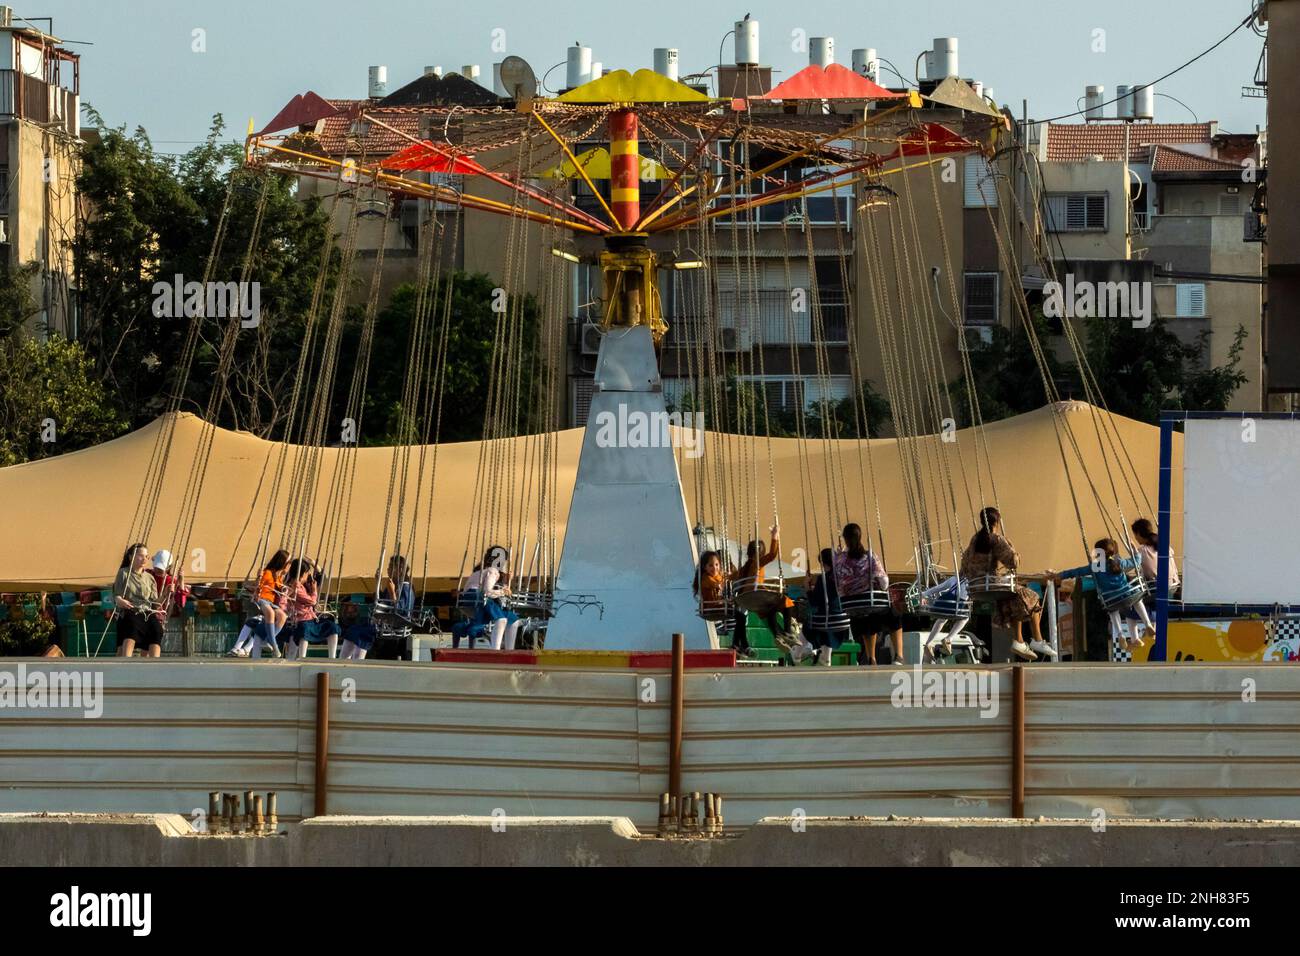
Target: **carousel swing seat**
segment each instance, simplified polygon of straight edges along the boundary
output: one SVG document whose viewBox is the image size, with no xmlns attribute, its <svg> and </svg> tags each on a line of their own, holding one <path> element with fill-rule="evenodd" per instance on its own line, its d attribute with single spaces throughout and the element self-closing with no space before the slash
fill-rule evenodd
<svg viewBox="0 0 1300 956">
<path fill-rule="evenodd" d="M 967 595 L 973 601 L 1005 598 L 1014 595 L 1017 590 L 1017 578 L 1015 574 L 995 575 L 994 573 L 967 578 Z"/>
<path fill-rule="evenodd" d="M 548 619 L 553 616 L 553 596 L 549 592 L 539 591 L 523 591 L 510 595 L 502 600 L 503 607 L 512 610 L 521 618 L 535 618 Z"/>
<path fill-rule="evenodd" d="M 907 594 L 907 604 L 912 613 L 949 621 L 972 617 L 972 601 L 961 587 L 945 589 L 936 593 L 933 589 L 924 590 L 914 585 Z"/>
<path fill-rule="evenodd" d="M 738 580 L 733 584 L 734 601 L 736 606 L 747 612 L 752 612 L 763 616 L 785 611 L 787 599 L 783 585 L 776 581 L 768 581 L 752 577 Z"/>
<path fill-rule="evenodd" d="M 806 626 L 809 632 L 825 638 L 833 645 L 837 646 L 848 641 L 852 641 L 852 624 L 850 616 L 846 613 L 811 613 L 807 618 Z"/>
<path fill-rule="evenodd" d="M 1141 578 L 1132 577 L 1126 579 L 1124 584 L 1113 589 L 1105 590 L 1098 587 L 1098 598 L 1104 611 L 1108 612 L 1117 611 L 1121 612 L 1133 607 L 1144 599 L 1147 594 L 1147 585 Z"/>
<path fill-rule="evenodd" d="M 850 595 L 841 595 L 840 603 L 844 613 L 849 619 L 857 619 L 869 617 L 880 612 L 890 610 L 892 603 L 889 592 L 884 590 L 874 590 Z"/>
<path fill-rule="evenodd" d="M 699 617 L 718 625 L 729 623 L 734 624 L 735 608 L 731 601 L 725 598 L 717 601 L 701 601 L 699 605 Z"/>
</svg>

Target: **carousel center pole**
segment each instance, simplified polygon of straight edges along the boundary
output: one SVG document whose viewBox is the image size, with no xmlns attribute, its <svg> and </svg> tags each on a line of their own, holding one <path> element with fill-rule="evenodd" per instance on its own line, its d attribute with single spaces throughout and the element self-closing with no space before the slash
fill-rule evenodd
<svg viewBox="0 0 1300 956">
<path fill-rule="evenodd" d="M 673 446 L 665 441 L 667 414 L 654 343 L 666 328 L 660 313 L 656 262 L 644 235 L 633 232 L 641 214 L 638 120 L 634 110 L 618 109 L 609 117 L 611 211 L 618 231 L 609 236 L 601 259 L 606 313 L 595 373 L 595 383 L 555 587 L 555 615 L 547 628 L 547 649 L 656 651 L 670 649 L 673 633 L 683 633 L 688 649 L 717 648 L 714 626 L 700 617 L 691 585 L 697 556 Z M 565 598 L 594 597 L 602 610 L 579 612 Z"/>
<path fill-rule="evenodd" d="M 631 232 L 640 216 L 640 179 L 639 130 L 637 114 L 628 108 L 612 113 L 608 121 L 610 141 L 611 173 L 611 207 L 620 229 Z"/>
</svg>

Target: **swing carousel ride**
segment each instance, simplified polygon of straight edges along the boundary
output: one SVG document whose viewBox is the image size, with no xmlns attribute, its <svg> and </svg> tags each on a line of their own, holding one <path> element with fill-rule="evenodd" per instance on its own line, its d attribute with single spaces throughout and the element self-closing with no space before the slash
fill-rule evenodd
<svg viewBox="0 0 1300 956">
<path fill-rule="evenodd" d="M 369 100 L 339 107 L 311 94 L 297 98 L 268 128 L 247 138 L 246 164 L 232 175 L 241 188 L 278 174 L 329 183 L 346 215 L 335 241 L 344 276 L 358 268 L 358 211 L 380 205 L 387 220 L 402 201 L 426 200 L 418 237 L 418 297 L 408 342 L 390 342 L 376 325 L 385 243 L 376 250 L 357 354 L 340 349 L 347 291 L 317 279 L 282 446 L 263 476 L 266 516 L 248 518 L 261 561 L 279 546 L 319 557 L 327 597 L 342 590 L 334 575 L 345 549 L 379 541 L 377 575 L 400 553 L 416 580 L 433 549 L 461 551 L 463 576 L 492 548 L 511 572 L 510 605 L 552 649 L 660 650 L 682 632 L 688 648 L 716 648 L 737 607 L 762 611 L 783 604 L 787 579 L 804 572 L 779 560 L 736 585 L 721 606 L 705 606 L 691 587 L 699 552 L 717 548 L 732 569 L 744 561 L 739 547 L 779 520 L 768 405 L 760 392 L 733 383 L 764 376 L 764 348 L 724 352 L 723 340 L 757 310 L 759 233 L 777 235 L 788 284 L 807 283 L 807 313 L 790 310 L 782 342 L 811 343 L 790 351 L 794 374 L 810 382 L 811 406 L 795 408 L 803 523 L 805 555 L 834 544 L 847 521 L 863 521 L 864 540 L 885 554 L 859 357 L 861 348 L 878 349 L 903 476 L 912 564 L 909 608 L 943 621 L 969 617 L 971 600 L 1014 588 L 1015 575 L 940 586 L 953 575 L 980 508 L 998 501 L 968 354 L 959 350 L 975 447 L 953 447 L 940 439 L 944 421 L 957 419 L 939 332 L 962 313 L 951 260 L 934 265 L 922 255 L 919 223 L 929 216 L 943 229 L 941 164 L 964 154 L 1015 148 L 1008 118 L 976 96 L 938 114 L 928 96 L 888 90 L 843 67 L 810 67 L 758 97 L 717 98 L 651 71 L 616 71 L 552 97 L 539 96 L 528 65 L 511 57 L 502 70 L 512 98 L 480 106 L 394 105 Z M 510 296 L 495 328 L 483 432 L 465 541 L 438 537 L 431 518 L 448 370 L 457 232 L 472 214 L 506 219 L 497 280 Z M 399 442 L 394 448 L 383 528 L 348 529 L 356 444 L 337 445 L 325 403 L 306 400 L 347 385 L 347 420 L 361 424 L 367 369 L 377 339 L 407 355 Z M 558 451 L 568 328 L 576 301 L 574 263 L 600 269 L 595 384 L 565 533 L 557 534 Z M 832 196 L 841 244 L 849 230 L 865 250 L 866 282 L 851 280 L 846 249 L 834 256 L 850 298 L 847 331 L 852 380 L 849 403 L 833 399 L 811 233 L 799 223 L 809 201 Z M 732 426 L 712 435 L 685 488 L 673 441 L 604 441 L 597 421 L 670 421 L 660 367 L 665 335 L 680 334 L 677 407 Z M 1001 191 L 1004 202 L 986 205 L 1006 276 L 1019 274 L 1011 248 L 1011 214 L 1041 229 L 1035 209 L 995 176 L 980 187 Z M 1143 494 L 1106 415 L 1094 415 L 1115 499 L 1107 533 L 1128 541 L 1119 484 Z M 170 545 L 186 554 L 210 447 L 201 443 Z M 1056 432 L 1065 469 L 1100 497 L 1102 485 L 1087 475 L 1070 425 L 1060 422 Z M 326 153 L 309 131 L 322 115 L 350 125 L 347 155 Z M 1048 402 L 1058 400 L 1023 294 L 1015 289 L 1012 308 L 1033 344 Z M 205 421 L 215 421 L 240 325 L 232 323 L 219 345 L 218 380 Z M 663 300 L 666 285 L 697 321 L 671 334 Z M 132 524 L 132 540 L 143 539 L 156 518 L 145 494 Z M 861 596 L 845 613 L 872 613 L 891 599 L 882 591 Z M 1067 323 L 1091 406 L 1104 404 Z M 160 486 L 168 454 L 164 428 L 149 479 Z M 366 152 L 375 130 L 401 143 L 380 157 Z M 249 238 L 243 280 L 252 275 L 261 217 Z M 826 451 L 824 474 L 815 477 L 806 459 L 814 447 Z M 538 320 L 526 323 L 523 289 L 533 290 Z M 227 239 L 224 217 L 215 231 L 214 254 Z M 418 116 L 418 136 L 399 117 Z M 194 330 L 182 361 L 193 361 Z M 749 341 L 763 343 L 760 322 Z"/>
</svg>

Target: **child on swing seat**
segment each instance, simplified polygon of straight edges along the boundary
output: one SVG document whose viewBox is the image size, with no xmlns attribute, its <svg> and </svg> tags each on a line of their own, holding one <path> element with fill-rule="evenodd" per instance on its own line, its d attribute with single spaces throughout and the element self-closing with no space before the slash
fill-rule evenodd
<svg viewBox="0 0 1300 956">
<path fill-rule="evenodd" d="M 1099 596 L 1116 593 L 1128 586 L 1131 572 L 1140 567 L 1140 557 L 1119 558 L 1118 544 L 1111 538 L 1104 538 L 1094 543 L 1094 554 L 1098 557 L 1094 563 L 1059 573 L 1054 576 L 1058 586 L 1063 579 L 1092 576 Z M 1131 607 L 1143 625 L 1143 633 L 1132 639 L 1126 638 L 1122 625 L 1122 609 L 1108 610 L 1112 638 L 1126 647 L 1145 647 L 1144 636 L 1149 632 L 1154 634 L 1154 628 L 1144 604 L 1140 600 Z"/>
</svg>

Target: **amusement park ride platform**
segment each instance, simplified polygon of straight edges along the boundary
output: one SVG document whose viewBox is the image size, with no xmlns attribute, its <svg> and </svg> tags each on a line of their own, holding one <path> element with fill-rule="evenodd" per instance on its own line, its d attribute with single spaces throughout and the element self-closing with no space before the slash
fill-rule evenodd
<svg viewBox="0 0 1300 956">
<path fill-rule="evenodd" d="M 868 125 L 894 114 L 921 137 L 915 144 L 896 140 L 897 159 L 916 153 L 974 148 L 967 140 L 937 143 L 928 128 L 905 118 L 922 104 L 916 95 L 890 92 L 860 77 L 848 77 L 854 101 L 892 100 L 883 111 L 850 115 L 835 133 L 781 141 L 779 162 L 733 177 L 726 191 L 707 160 L 707 149 L 723 128 L 750 122 L 746 102 L 716 99 L 649 71 L 617 71 L 549 100 L 534 98 L 535 88 L 516 97 L 521 122 L 564 154 L 563 175 L 584 181 L 604 214 L 595 216 L 563 200 L 542 195 L 524 179 L 490 172 L 453 142 L 418 141 L 382 163 L 331 170 L 332 161 L 276 144 L 264 133 L 249 137 L 249 160 L 326 178 L 345 175 L 406 196 L 421 196 L 602 237 L 603 313 L 594 387 L 565 538 L 554 583 L 554 611 L 545 642 L 548 649 L 650 651 L 668 648 L 673 633 L 684 633 L 688 650 L 717 648 L 715 626 L 701 616 L 691 585 L 697 554 L 673 447 L 659 441 L 632 448 L 627 441 L 603 442 L 598 423 L 606 417 L 661 422 L 667 415 L 655 348 L 667 330 L 658 293 L 659 262 L 647 245 L 647 236 L 852 184 L 861 175 L 876 175 L 886 156 L 870 148 L 856 152 L 841 145 Z M 656 165 L 647 178 L 639 143 L 639 122 L 665 116 L 695 125 L 700 135 L 693 154 L 675 175 Z M 567 114 L 599 118 L 608 132 L 609 181 L 608 203 L 568 141 L 551 127 Z M 398 170 L 485 176 L 542 208 L 523 208 L 451 191 L 436 183 L 402 176 Z M 826 168 L 791 180 L 773 178 L 774 170 L 811 159 L 827 161 Z M 669 179 L 650 206 L 642 207 L 642 179 Z M 745 185 L 768 178 L 767 189 L 752 191 Z"/>
</svg>

